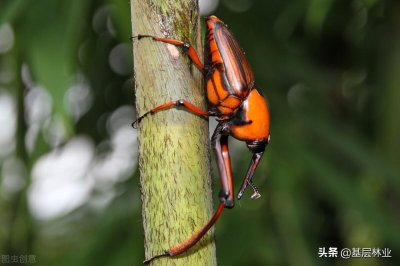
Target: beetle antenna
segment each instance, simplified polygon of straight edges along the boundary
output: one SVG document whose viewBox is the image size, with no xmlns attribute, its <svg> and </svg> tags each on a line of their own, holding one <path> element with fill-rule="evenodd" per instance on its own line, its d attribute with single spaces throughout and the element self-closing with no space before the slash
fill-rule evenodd
<svg viewBox="0 0 400 266">
<path fill-rule="evenodd" d="M 258 191 L 258 189 L 253 185 L 252 180 L 254 172 L 258 165 L 263 154 L 263 151 L 259 152 L 255 152 L 253 155 L 250 165 L 246 174 L 246 176 L 239 191 L 237 195 L 237 199 L 238 197 L 239 201 L 247 187 L 248 186 L 252 187 L 252 188 L 254 192 L 251 197 L 252 199 L 256 199 L 260 197 L 261 195 Z"/>
<path fill-rule="evenodd" d="M 253 183 L 249 181 L 248 183 L 249 185 L 253 190 L 253 194 L 251 195 L 251 199 L 257 199 L 261 197 L 261 195 L 258 190 L 258 189 Z"/>
</svg>

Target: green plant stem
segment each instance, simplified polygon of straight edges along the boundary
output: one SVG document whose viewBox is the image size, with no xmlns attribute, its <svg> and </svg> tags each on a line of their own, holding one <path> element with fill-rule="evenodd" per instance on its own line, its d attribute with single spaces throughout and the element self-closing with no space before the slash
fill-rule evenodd
<svg viewBox="0 0 400 266">
<path fill-rule="evenodd" d="M 210 218 L 212 213 L 212 200 L 210 170 L 208 124 L 206 120 L 186 111 L 173 108 L 146 117 L 139 123 L 139 160 L 142 201 L 142 211 L 145 239 L 145 259 L 161 254 L 167 249 L 178 244 L 187 238 Z M 205 110 L 206 107 L 201 74 L 182 52 L 174 46 L 154 41 L 147 38 L 133 41 L 136 105 L 136 109 L 139 116 L 159 105 L 172 100 L 184 99 Z M 201 53 L 198 7 L 197 1 L 172 0 L 164 1 L 150 1 L 132 0 L 131 4 L 133 36 L 140 34 L 146 34 L 169 37 L 183 40 L 192 44 Z M 160 258 L 153 261 L 152 265 L 174 265 L 216 265 L 215 248 L 212 235 L 208 234 L 195 246 L 186 253 L 175 258 Z"/>
</svg>

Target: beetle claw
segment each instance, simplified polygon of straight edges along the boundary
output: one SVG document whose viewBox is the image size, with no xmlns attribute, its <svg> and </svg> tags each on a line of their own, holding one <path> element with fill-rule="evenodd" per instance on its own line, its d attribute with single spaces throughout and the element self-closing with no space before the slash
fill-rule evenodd
<svg viewBox="0 0 400 266">
<path fill-rule="evenodd" d="M 153 38 L 154 40 L 154 37 L 150 35 L 149 35 L 137 34 L 139 35 L 131 36 L 130 38 L 132 41 L 136 39 L 139 40 L 143 38 Z"/>
<path fill-rule="evenodd" d="M 140 117 L 131 124 L 132 128 L 137 129 L 138 129 L 138 125 L 141 120 L 143 117 L 144 116 Z"/>
<path fill-rule="evenodd" d="M 148 264 L 154 260 L 159 258 L 162 257 L 171 256 L 171 254 L 167 251 L 166 250 L 163 254 L 157 255 L 143 261 L 144 264 Z"/>
</svg>

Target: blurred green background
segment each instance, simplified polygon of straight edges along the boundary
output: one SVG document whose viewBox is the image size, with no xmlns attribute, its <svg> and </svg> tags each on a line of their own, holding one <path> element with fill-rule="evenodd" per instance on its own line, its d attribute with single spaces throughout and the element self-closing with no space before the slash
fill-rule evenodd
<svg viewBox="0 0 400 266">
<path fill-rule="evenodd" d="M 289 1 L 267 0 L 201 0 L 201 15 L 215 14 L 228 24 L 245 51 L 254 71 L 257 83 L 270 103 L 272 118 L 271 143 L 255 176 L 255 182 L 264 196 L 253 202 L 247 193 L 233 210 L 226 211 L 216 226 L 217 256 L 220 265 L 400 265 L 400 2 L 395 0 L 295 0 Z M 136 132 L 129 125 L 135 119 L 130 36 L 131 29 L 128 0 L 89 1 L 23 0 L 2 0 L 0 4 L 0 159 L 1 167 L 0 202 L 0 263 L 23 264 L 24 260 L 41 265 L 140 265 L 144 258 L 137 158 Z M 319 258 L 319 248 L 385 248 L 391 250 L 391 258 Z M 237 187 L 241 183 L 251 156 L 243 143 L 231 141 L 233 168 Z M 220 187 L 214 164 L 213 178 L 215 196 Z"/>
</svg>

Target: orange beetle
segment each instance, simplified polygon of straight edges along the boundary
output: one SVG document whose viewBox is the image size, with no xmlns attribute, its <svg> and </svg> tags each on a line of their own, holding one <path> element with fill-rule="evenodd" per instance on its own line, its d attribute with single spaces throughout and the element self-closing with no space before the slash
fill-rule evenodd
<svg viewBox="0 0 400 266">
<path fill-rule="evenodd" d="M 205 111 L 184 100 L 180 100 L 168 102 L 153 109 L 138 118 L 135 123 L 139 122 L 147 115 L 175 106 L 181 106 L 198 115 L 207 117 L 216 115 L 218 123 L 212 137 L 212 144 L 217 160 L 221 183 L 221 190 L 219 196 L 221 202 L 217 210 L 209 222 L 202 227 L 185 241 L 169 249 L 163 254 L 155 256 L 145 261 L 147 263 L 158 257 L 180 255 L 198 242 L 216 222 L 225 207 L 234 208 L 234 199 L 233 180 L 228 147 L 228 137 L 232 136 L 238 140 L 245 141 L 253 156 L 242 185 L 236 198 L 241 198 L 246 188 L 250 186 L 253 190 L 251 198 L 255 199 L 262 196 L 252 182 L 254 172 L 270 139 L 270 120 L 268 106 L 264 98 L 255 86 L 254 75 L 246 58 L 238 43 L 228 28 L 221 20 L 214 16 L 206 17 L 206 25 L 205 64 L 203 65 L 193 47 L 188 44 L 178 40 L 145 35 L 139 35 L 135 37 L 139 39 L 149 37 L 156 41 L 172 44 L 181 47 L 191 60 L 204 74 L 205 82 L 205 88 L 209 105 L 209 110 Z"/>
</svg>

